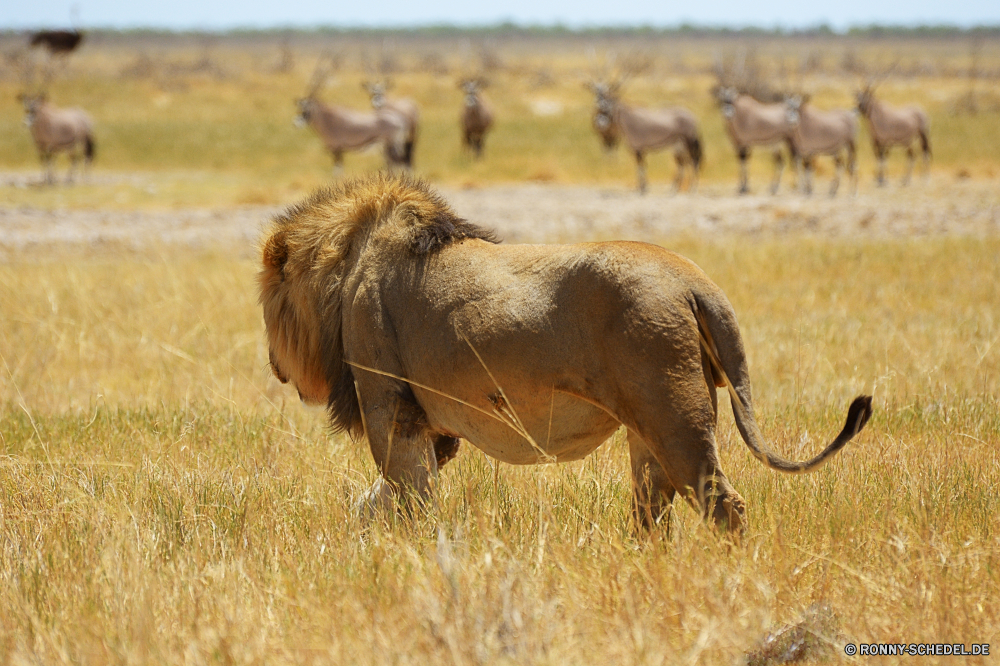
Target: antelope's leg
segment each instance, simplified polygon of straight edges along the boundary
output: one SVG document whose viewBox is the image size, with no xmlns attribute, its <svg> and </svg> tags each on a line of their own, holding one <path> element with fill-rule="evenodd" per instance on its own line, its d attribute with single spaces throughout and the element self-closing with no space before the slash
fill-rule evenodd
<svg viewBox="0 0 1000 666">
<path fill-rule="evenodd" d="M 340 177 L 343 173 L 344 169 L 343 162 L 343 150 L 336 150 L 333 152 L 334 164 L 334 173 L 335 177 Z"/>
<path fill-rule="evenodd" d="M 885 184 L 885 168 L 886 154 L 887 150 L 879 144 L 875 144 L 875 150 L 877 161 L 877 185 L 882 188 Z"/>
<path fill-rule="evenodd" d="M 802 189 L 807 196 L 812 194 L 814 158 L 809 157 L 807 158 L 800 158 L 803 165 L 804 174 L 803 176 Z"/>
<path fill-rule="evenodd" d="M 832 182 L 830 192 L 830 197 L 835 196 L 838 191 L 843 169 L 843 161 L 839 151 L 834 154 L 835 172 L 834 180 Z"/>
<path fill-rule="evenodd" d="M 748 180 L 748 161 L 750 156 L 750 152 L 749 148 L 744 147 L 739 149 L 738 155 L 740 166 L 740 181 L 738 191 L 739 194 L 745 194 L 749 193 Z"/>
<path fill-rule="evenodd" d="M 857 158 L 856 147 L 853 141 L 848 144 L 847 155 L 847 170 L 850 178 L 852 194 L 856 195 L 858 187 L 857 171 L 856 156 Z"/>
<path fill-rule="evenodd" d="M 805 183 L 804 175 L 803 173 L 806 168 L 806 160 L 800 156 L 794 156 L 792 159 L 792 171 L 794 176 L 793 191 L 804 191 Z"/>
<path fill-rule="evenodd" d="M 42 157 L 43 165 L 45 172 L 45 177 L 44 182 L 47 184 L 55 184 L 55 179 L 53 157 L 53 153 L 50 151 L 46 151 Z"/>
<path fill-rule="evenodd" d="M 679 149 L 675 153 L 675 161 L 677 166 L 677 170 L 674 182 L 674 192 L 676 193 L 680 191 L 682 185 L 685 166 L 687 161 L 683 153 Z"/>
<path fill-rule="evenodd" d="M 77 167 L 79 156 L 76 150 L 74 149 L 69 152 L 70 166 L 67 175 L 66 183 L 71 184 L 74 182 L 75 174 Z"/>
<path fill-rule="evenodd" d="M 781 177 L 784 169 L 784 159 L 780 147 L 774 151 L 773 157 L 775 168 L 775 173 L 771 188 L 771 195 L 777 194 L 780 184 Z"/>
<path fill-rule="evenodd" d="M 908 185 L 915 165 L 915 153 L 911 144 L 907 148 L 907 168 L 902 181 L 902 185 Z"/>
<path fill-rule="evenodd" d="M 647 189 L 646 170 L 644 159 L 644 153 L 640 150 L 636 150 L 635 153 L 637 165 L 638 190 L 640 194 L 645 194 Z"/>
</svg>

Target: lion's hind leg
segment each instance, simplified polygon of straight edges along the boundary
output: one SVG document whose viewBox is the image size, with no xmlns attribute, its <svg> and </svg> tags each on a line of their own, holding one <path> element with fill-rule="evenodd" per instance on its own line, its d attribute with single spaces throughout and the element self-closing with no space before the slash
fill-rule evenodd
<svg viewBox="0 0 1000 666">
<path fill-rule="evenodd" d="M 669 440 L 647 444 L 650 460 L 643 461 L 640 457 L 640 473 L 648 476 L 648 482 L 642 477 L 636 479 L 636 458 L 633 456 L 633 480 L 639 483 L 638 489 L 649 488 L 646 492 L 635 491 L 636 501 L 641 520 L 645 510 L 644 501 L 649 507 L 649 513 L 655 518 L 657 511 L 669 510 L 668 498 L 672 500 L 677 491 L 695 508 L 700 511 L 706 520 L 711 519 L 717 528 L 735 535 L 741 534 L 745 527 L 745 502 L 732 486 L 720 467 L 714 445 L 705 446 L 699 437 L 670 437 Z M 630 431 L 630 451 L 634 450 Z M 651 496 L 649 492 L 657 490 L 660 494 Z M 663 491 L 669 485 L 671 491 Z"/>
<path fill-rule="evenodd" d="M 627 436 L 629 447 L 633 487 L 633 515 L 637 525 L 650 530 L 661 524 L 669 529 L 670 512 L 676 492 L 666 472 L 653 455 L 645 441 L 633 430 L 628 430 Z"/>
<path fill-rule="evenodd" d="M 745 503 L 726 477 L 719 462 L 714 432 L 716 408 L 713 386 L 707 386 L 700 368 L 686 381 L 680 378 L 660 383 L 655 396 L 649 396 L 643 401 L 645 409 L 634 415 L 634 422 L 629 423 L 630 453 L 635 450 L 632 445 L 632 432 L 642 433 L 640 440 L 665 476 L 661 481 L 650 471 L 651 488 L 669 485 L 686 499 L 719 529 L 737 535 L 743 531 L 745 524 Z M 646 462 L 645 466 L 653 470 L 657 467 Z M 633 461 L 633 475 L 636 467 Z"/>
</svg>

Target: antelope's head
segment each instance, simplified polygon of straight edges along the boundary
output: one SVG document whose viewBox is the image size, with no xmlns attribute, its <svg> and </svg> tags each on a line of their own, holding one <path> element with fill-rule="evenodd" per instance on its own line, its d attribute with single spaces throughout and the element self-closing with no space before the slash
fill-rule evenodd
<svg viewBox="0 0 1000 666">
<path fill-rule="evenodd" d="M 386 94 L 390 86 L 388 82 L 378 81 L 374 82 L 364 81 L 362 86 L 370 96 L 372 107 L 377 110 L 382 108 L 386 102 Z"/>
<path fill-rule="evenodd" d="M 863 115 L 867 115 L 871 108 L 874 97 L 874 88 L 869 84 L 856 93 L 857 110 Z"/>
<path fill-rule="evenodd" d="M 38 113 L 46 101 L 46 96 L 44 93 L 33 95 L 23 94 L 18 95 L 18 100 L 22 103 L 25 113 L 24 124 L 30 128 L 34 123 Z"/>
<path fill-rule="evenodd" d="M 595 96 L 595 112 L 594 119 L 595 127 L 602 131 L 610 126 L 613 121 L 613 116 L 619 100 L 618 95 L 621 86 L 617 83 L 593 82 L 587 85 Z"/>
<path fill-rule="evenodd" d="M 294 120 L 295 127 L 304 127 L 310 123 L 315 113 L 318 102 L 314 97 L 310 96 L 296 100 L 296 105 L 298 112 Z"/>
<path fill-rule="evenodd" d="M 463 79 L 459 84 L 459 89 L 463 91 L 464 95 L 464 103 L 467 108 L 476 107 L 479 103 L 479 93 L 481 89 L 486 87 L 486 83 L 481 79 Z"/>
<path fill-rule="evenodd" d="M 599 135 L 606 151 L 612 151 L 617 145 L 619 137 L 614 125 L 614 116 L 618 103 L 618 93 L 621 85 L 617 83 L 595 82 L 591 81 L 585 85 L 595 95 L 595 108 L 593 118 L 593 125 L 595 130 Z"/>
<path fill-rule="evenodd" d="M 793 95 L 785 97 L 785 115 L 787 123 L 793 127 L 797 126 L 800 121 L 800 115 L 801 107 L 806 101 L 801 95 Z"/>
<path fill-rule="evenodd" d="M 735 87 L 729 86 L 717 86 L 713 91 L 724 117 L 728 119 L 732 118 L 735 114 L 735 103 L 739 96 L 739 92 Z"/>
<path fill-rule="evenodd" d="M 329 77 L 336 64 L 330 52 L 324 51 L 321 55 L 314 70 L 306 90 L 306 96 L 295 101 L 298 111 L 294 124 L 298 127 L 303 127 L 311 122 L 319 108 L 319 103 L 316 96 Z"/>
</svg>

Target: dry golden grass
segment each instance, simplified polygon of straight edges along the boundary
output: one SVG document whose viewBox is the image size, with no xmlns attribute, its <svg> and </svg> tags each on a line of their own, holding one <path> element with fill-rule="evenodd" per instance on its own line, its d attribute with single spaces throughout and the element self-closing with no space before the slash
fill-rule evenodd
<svg viewBox="0 0 1000 666">
<path fill-rule="evenodd" d="M 160 254 L 19 251 L 0 267 L 0 664 L 612 663 L 725 664 L 742 662 L 770 633 L 802 620 L 817 634 L 806 641 L 807 659 L 840 661 L 844 642 L 987 642 L 1000 651 L 1000 466 L 1000 240 L 987 239 L 846 240 L 730 237 L 669 239 L 668 245 L 695 259 L 728 292 L 743 326 L 763 429 L 777 451 L 800 458 L 816 450 L 837 430 L 850 397 L 874 391 L 877 411 L 868 431 L 813 476 L 785 477 L 764 469 L 748 455 L 724 407 L 718 435 L 725 469 L 750 506 L 745 543 L 730 547 L 702 524 L 693 510 L 679 505 L 670 534 L 637 535 L 630 524 L 627 449 L 620 433 L 586 462 L 523 469 L 493 463 L 467 445 L 442 474 L 435 504 L 414 520 L 361 525 L 351 507 L 376 474 L 363 444 L 328 434 L 323 412 L 308 411 L 269 377 L 251 262 L 226 254 L 163 248 Z M 285 203 L 329 179 L 330 161 L 311 132 L 292 128 L 293 99 L 301 94 L 322 43 L 301 48 L 291 71 L 276 72 L 277 48 L 225 41 L 215 49 L 181 38 L 89 43 L 52 87 L 56 102 L 86 107 L 98 122 L 98 164 L 90 183 L 70 188 L 3 187 L 4 206 L 134 208 Z M 439 182 L 470 186 L 525 180 L 633 186 L 632 162 L 624 153 L 605 159 L 589 125 L 587 41 L 499 44 L 491 95 L 501 117 L 480 164 L 460 154 L 457 131 L 459 42 L 400 48 L 396 92 L 417 97 L 424 115 L 416 171 Z M 793 41 L 757 46 L 762 58 L 817 56 L 818 70 L 804 79 L 821 105 L 847 105 L 860 77 L 835 73 L 846 57 L 883 65 L 901 57 L 911 71 L 930 62 L 932 73 L 885 82 L 887 100 L 922 103 L 931 114 L 936 192 L 954 178 L 995 179 L 1000 168 L 995 78 L 979 82 L 984 109 L 976 116 L 953 113 L 968 86 L 960 74 L 967 48 L 951 41 Z M 639 103 L 688 104 L 704 122 L 707 190 L 729 191 L 737 168 L 708 94 L 712 53 L 732 42 L 688 41 L 597 46 L 652 53 L 653 69 L 630 83 L 627 97 Z M 36 158 L 14 97 L 21 85 L 7 72 L 0 74 L 0 171 L 37 174 Z M 363 109 L 361 51 L 379 48 L 346 40 L 344 64 L 322 97 Z M 672 160 L 664 154 L 650 161 L 654 187 L 672 177 Z M 349 155 L 348 173 L 377 168 L 379 156 Z M 871 187 L 872 159 L 862 138 L 862 189 Z M 986 43 L 982 66 L 995 71 L 1000 54 Z M 770 166 L 758 158 L 751 178 L 764 183 Z"/>
<path fill-rule="evenodd" d="M 868 431 L 816 474 L 790 478 L 764 469 L 746 453 L 724 408 L 719 435 L 726 471 L 749 503 L 749 528 L 743 545 L 728 547 L 684 505 L 675 512 L 672 532 L 637 538 L 629 522 L 627 451 L 620 434 L 580 464 L 526 468 L 495 465 L 469 446 L 443 471 L 435 504 L 415 520 L 361 526 L 350 506 L 376 474 L 363 445 L 326 432 L 323 413 L 306 410 L 268 380 L 251 262 L 168 250 L 156 257 L 28 256 L 0 268 L 0 662 L 22 664 L 298 664 L 519 663 L 738 664 L 768 633 L 806 617 L 820 629 L 808 646 L 810 658 L 840 661 L 844 642 L 985 642 L 1000 651 L 1000 531 L 1000 472 L 995 451 L 1000 438 L 1000 244 L 996 239 L 884 241 L 753 240 L 731 237 L 712 240 L 673 239 L 669 244 L 696 260 L 727 291 L 742 321 L 764 431 L 776 449 L 798 457 L 814 451 L 837 430 L 849 397 L 874 390 L 877 410 Z"/>
</svg>

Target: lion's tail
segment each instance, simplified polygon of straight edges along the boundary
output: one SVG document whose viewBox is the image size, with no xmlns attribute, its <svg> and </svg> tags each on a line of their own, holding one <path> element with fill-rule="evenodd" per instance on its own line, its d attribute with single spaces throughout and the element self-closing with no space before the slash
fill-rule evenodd
<svg viewBox="0 0 1000 666">
<path fill-rule="evenodd" d="M 814 470 L 823 464 L 864 428 L 872 413 L 872 396 L 861 395 L 851 403 L 845 425 L 837 437 L 821 453 L 806 461 L 790 461 L 770 451 L 765 443 L 754 416 L 749 381 L 749 375 L 736 320 L 730 308 L 723 308 L 696 297 L 694 308 L 702 347 L 711 363 L 713 377 L 719 387 L 726 386 L 729 392 L 737 426 L 744 441 L 754 456 L 769 468 L 786 473 L 804 473 Z"/>
</svg>

